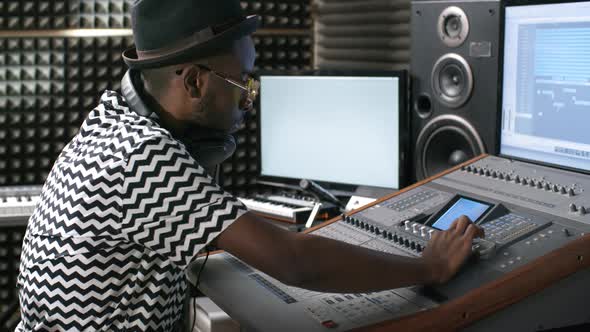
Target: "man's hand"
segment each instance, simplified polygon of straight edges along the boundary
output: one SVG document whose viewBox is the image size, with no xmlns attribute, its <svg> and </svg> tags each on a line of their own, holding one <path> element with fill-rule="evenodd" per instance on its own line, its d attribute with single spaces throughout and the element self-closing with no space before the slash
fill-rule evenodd
<svg viewBox="0 0 590 332">
<path fill-rule="evenodd" d="M 422 257 L 428 266 L 432 267 L 432 275 L 434 283 L 443 283 L 449 280 L 459 269 L 471 253 L 472 241 L 475 237 L 484 237 L 483 229 L 472 223 L 467 216 L 461 216 L 453 222 L 447 231 L 436 232 L 431 239 L 423 253 Z"/>
</svg>

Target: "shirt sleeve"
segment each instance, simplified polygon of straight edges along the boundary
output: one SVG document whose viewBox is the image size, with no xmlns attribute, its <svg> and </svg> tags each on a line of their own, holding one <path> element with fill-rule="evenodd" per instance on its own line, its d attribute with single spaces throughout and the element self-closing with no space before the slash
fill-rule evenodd
<svg viewBox="0 0 590 332">
<path fill-rule="evenodd" d="M 248 210 L 238 199 L 223 191 L 188 152 L 183 144 L 169 137 L 159 136 L 141 143 L 129 157 L 124 171 L 122 213 L 122 234 L 131 241 L 142 245 L 167 257 L 175 264 L 184 268 L 195 258 L 198 252 L 238 218 Z"/>
</svg>

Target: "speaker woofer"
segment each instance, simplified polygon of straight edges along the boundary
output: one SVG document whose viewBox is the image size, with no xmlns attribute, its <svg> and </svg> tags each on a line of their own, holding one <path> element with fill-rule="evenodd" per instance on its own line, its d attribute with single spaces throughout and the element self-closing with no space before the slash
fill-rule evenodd
<svg viewBox="0 0 590 332">
<path fill-rule="evenodd" d="M 458 116 L 446 114 L 435 118 L 426 125 L 419 135 L 416 144 L 416 149 L 415 158 L 417 179 L 420 180 L 432 176 L 481 154 L 485 153 L 486 149 L 482 139 L 472 125 L 464 119 Z"/>
<path fill-rule="evenodd" d="M 469 21 L 467 16 L 461 8 L 455 6 L 451 6 L 442 11 L 440 15 L 439 14 L 437 29 L 439 37 L 444 44 L 449 47 L 458 47 L 464 43 L 469 33 Z"/>
<path fill-rule="evenodd" d="M 470 97 L 473 91 L 473 75 L 470 66 L 464 58 L 457 54 L 453 53 L 443 55 L 435 64 L 431 76 L 432 86 L 436 98 L 444 105 L 451 108 L 457 108 L 465 104 Z"/>
</svg>

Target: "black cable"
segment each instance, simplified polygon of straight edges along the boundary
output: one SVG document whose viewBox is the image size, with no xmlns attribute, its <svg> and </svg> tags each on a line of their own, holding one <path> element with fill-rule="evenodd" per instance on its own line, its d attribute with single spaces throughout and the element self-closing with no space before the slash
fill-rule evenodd
<svg viewBox="0 0 590 332">
<path fill-rule="evenodd" d="M 320 201 L 325 201 L 329 202 L 333 204 L 342 210 L 345 208 L 344 204 L 335 196 L 327 190 L 325 189 L 315 182 L 310 180 L 305 179 L 301 179 L 299 185 L 302 189 L 306 191 L 319 198 Z"/>
<path fill-rule="evenodd" d="M 198 288 L 200 281 L 201 274 L 208 259 L 209 255 L 210 252 L 208 247 L 206 247 L 206 257 L 202 265 L 201 266 L 197 276 L 197 280 L 194 287 L 198 290 Z M 193 331 L 196 323 L 196 296 L 193 296 L 193 314 L 191 326 L 191 332 Z"/>
</svg>

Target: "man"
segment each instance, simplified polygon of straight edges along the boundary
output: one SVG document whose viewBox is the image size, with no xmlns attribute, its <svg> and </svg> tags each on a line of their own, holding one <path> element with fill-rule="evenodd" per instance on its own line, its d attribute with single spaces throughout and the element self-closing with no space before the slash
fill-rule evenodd
<svg viewBox="0 0 590 332">
<path fill-rule="evenodd" d="M 219 188 L 211 176 L 219 163 L 230 154 L 235 146 L 231 133 L 239 127 L 244 112 L 251 108 L 257 84 L 247 77 L 254 64 L 255 52 L 250 35 L 257 27 L 258 17 L 243 17 L 238 0 L 179 0 L 175 1 L 144 0 L 135 2 L 131 11 L 136 49 L 124 51 L 123 57 L 131 69 L 122 81 L 122 95 L 112 91 L 104 92 L 99 106 L 90 112 L 76 137 L 66 146 L 53 167 L 44 186 L 39 204 L 30 220 L 24 241 L 19 280 L 22 320 L 17 331 L 63 330 L 138 331 L 179 329 L 186 286 L 184 270 L 207 244 L 214 244 L 286 284 L 328 292 L 366 292 L 417 284 L 446 282 L 458 270 L 470 252 L 472 239 L 482 231 L 464 218 L 457 220 L 449 231 L 435 235 L 420 259 L 395 256 L 311 235 L 287 232 L 261 221 L 236 199 Z M 356 271 L 354 278 L 344 278 L 352 268 Z"/>
</svg>

